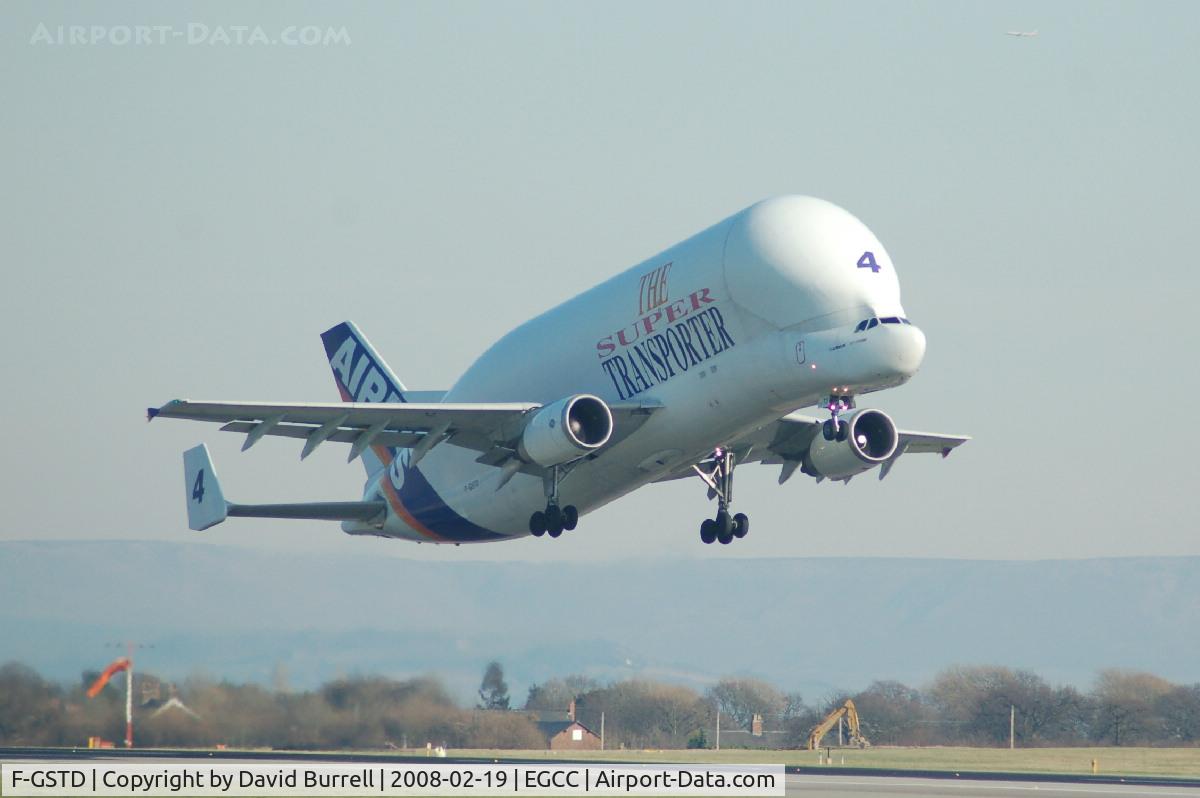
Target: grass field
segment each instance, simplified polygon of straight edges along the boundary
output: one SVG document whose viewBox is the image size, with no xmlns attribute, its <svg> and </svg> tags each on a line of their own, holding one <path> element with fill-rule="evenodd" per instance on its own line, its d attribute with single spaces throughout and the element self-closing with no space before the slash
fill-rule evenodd
<svg viewBox="0 0 1200 798">
<path fill-rule="evenodd" d="M 1101 775 L 1200 777 L 1200 748 L 1038 748 L 1014 750 L 956 747 L 905 748 L 900 747 L 875 747 L 868 749 L 833 749 L 831 771 L 842 767 L 929 770 L 1091 774 L 1094 759 Z M 516 756 L 529 758 L 647 762 L 767 763 L 818 767 L 818 752 L 787 750 L 774 751 L 740 750 L 587 751 L 579 752 L 460 750 L 451 751 L 451 756 L 490 758 Z"/>
</svg>

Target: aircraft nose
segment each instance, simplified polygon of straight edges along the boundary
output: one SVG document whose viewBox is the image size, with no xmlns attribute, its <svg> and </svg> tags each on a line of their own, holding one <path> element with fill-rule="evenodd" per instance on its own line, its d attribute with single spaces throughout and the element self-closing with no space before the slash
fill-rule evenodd
<svg viewBox="0 0 1200 798">
<path fill-rule="evenodd" d="M 910 324 L 904 324 L 894 331 L 893 356 L 895 370 L 907 378 L 912 377 L 920 368 L 926 349 L 926 338 L 923 332 L 917 326 Z"/>
</svg>

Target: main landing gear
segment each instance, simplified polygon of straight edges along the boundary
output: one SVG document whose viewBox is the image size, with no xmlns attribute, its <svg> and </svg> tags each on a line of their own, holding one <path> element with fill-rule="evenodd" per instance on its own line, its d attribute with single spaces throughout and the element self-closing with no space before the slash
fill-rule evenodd
<svg viewBox="0 0 1200 798">
<path fill-rule="evenodd" d="M 729 509 L 733 496 L 733 474 L 735 458 L 732 452 L 719 448 L 713 451 L 711 460 L 713 467 L 711 471 L 705 471 L 699 465 L 693 466 L 697 474 L 709 487 L 709 498 L 718 497 L 718 511 L 715 518 L 704 520 L 700 527 L 700 536 L 703 543 L 708 544 L 718 541 L 726 546 L 735 538 L 744 538 L 749 530 L 749 520 L 745 514 L 740 513 L 730 516 Z"/>
<path fill-rule="evenodd" d="M 553 466 L 544 478 L 544 482 L 547 505 L 544 511 L 536 511 L 530 515 L 529 528 L 533 536 L 540 537 L 548 533 L 551 538 L 558 538 L 564 530 L 574 530 L 578 522 L 578 509 L 571 504 L 560 508 L 558 496 L 558 488 L 561 477 L 558 466 Z"/>
</svg>

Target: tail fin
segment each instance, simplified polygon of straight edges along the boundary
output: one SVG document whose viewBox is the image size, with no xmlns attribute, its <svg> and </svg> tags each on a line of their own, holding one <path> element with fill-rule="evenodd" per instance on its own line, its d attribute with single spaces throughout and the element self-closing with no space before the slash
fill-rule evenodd
<svg viewBox="0 0 1200 798">
<path fill-rule="evenodd" d="M 202 531 L 225 520 L 228 513 L 228 505 L 224 497 L 206 445 L 202 444 L 184 452 L 185 488 L 188 495 L 188 516 L 189 528 L 196 531 Z"/>
<path fill-rule="evenodd" d="M 334 377 L 343 401 L 350 402 L 406 402 L 403 385 L 352 321 L 346 321 L 324 332 L 321 336 Z M 367 451 L 361 456 L 369 476 L 384 465 L 373 452 Z"/>
</svg>

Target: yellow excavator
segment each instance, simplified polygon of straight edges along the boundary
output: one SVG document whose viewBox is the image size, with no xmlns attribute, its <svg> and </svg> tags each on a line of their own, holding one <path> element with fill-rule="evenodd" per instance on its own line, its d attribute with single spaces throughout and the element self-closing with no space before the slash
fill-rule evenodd
<svg viewBox="0 0 1200 798">
<path fill-rule="evenodd" d="M 836 708 L 831 712 L 817 725 L 812 729 L 808 737 L 807 746 L 808 750 L 814 750 L 819 747 L 824 736 L 838 723 L 841 718 L 845 717 L 850 730 L 849 744 L 861 748 L 870 747 L 870 742 L 862 735 L 860 726 L 859 717 L 854 703 L 851 699 L 847 699 L 844 704 Z"/>
</svg>

